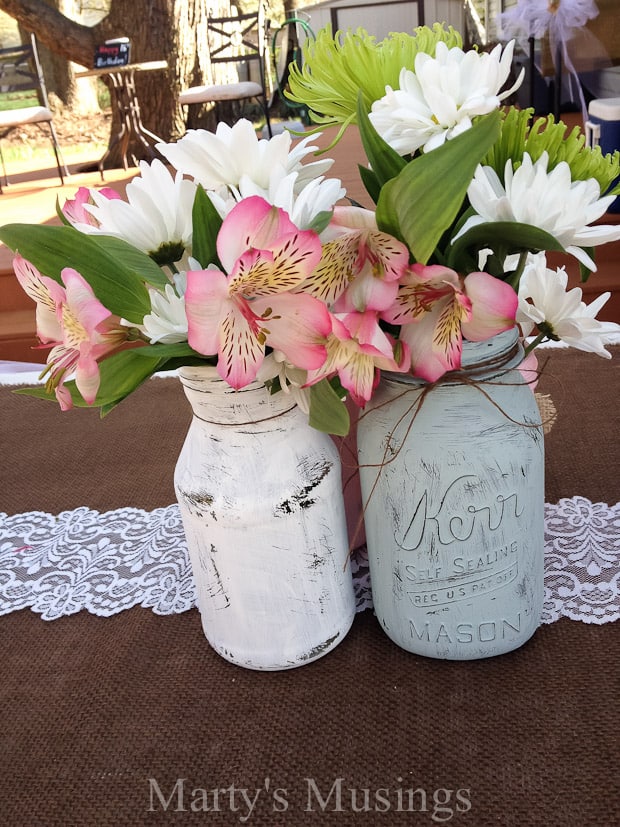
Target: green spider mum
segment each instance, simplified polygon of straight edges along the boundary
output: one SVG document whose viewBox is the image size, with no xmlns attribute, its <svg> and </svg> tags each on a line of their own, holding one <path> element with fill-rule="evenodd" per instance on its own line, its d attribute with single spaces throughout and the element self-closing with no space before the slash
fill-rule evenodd
<svg viewBox="0 0 620 827">
<path fill-rule="evenodd" d="M 449 48 L 462 47 L 462 37 L 451 27 L 447 29 L 437 22 L 432 28 L 422 26 L 415 29 L 413 34 L 393 33 L 379 43 L 363 28 L 333 35 L 329 26 L 319 31 L 315 40 L 306 40 L 302 68 L 292 63 L 290 67 L 289 90 L 285 94 L 293 101 L 307 107 L 312 121 L 322 127 L 342 125 L 333 144 L 339 140 L 347 126 L 357 120 L 358 95 L 361 91 L 362 105 L 366 112 L 370 111 L 373 102 L 384 96 L 386 85 L 398 88 L 400 71 L 403 67 L 413 69 L 416 55 L 421 52 L 434 55 L 438 41 L 445 42 Z"/>
<path fill-rule="evenodd" d="M 515 170 L 520 166 L 520 160 L 526 151 L 535 163 L 546 151 L 549 157 L 548 170 L 550 171 L 563 161 L 570 165 L 572 181 L 595 179 L 600 187 L 601 194 L 620 194 L 620 183 L 611 189 L 611 185 L 620 174 L 620 152 L 616 150 L 613 154 L 603 155 L 599 147 L 591 148 L 585 146 L 585 136 L 579 127 L 574 127 L 567 136 L 567 125 L 561 121 L 556 123 L 553 116 L 532 120 L 533 109 L 519 110 L 512 108 L 504 116 L 500 137 L 482 161 L 483 165 L 491 166 L 503 182 L 506 163 L 510 159 Z"/>
</svg>

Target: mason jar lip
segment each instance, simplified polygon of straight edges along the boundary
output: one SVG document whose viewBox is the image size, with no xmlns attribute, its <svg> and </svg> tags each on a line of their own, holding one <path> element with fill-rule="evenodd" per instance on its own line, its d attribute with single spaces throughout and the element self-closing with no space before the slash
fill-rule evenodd
<svg viewBox="0 0 620 827">
<path fill-rule="evenodd" d="M 524 352 L 519 337 L 519 330 L 516 325 L 509 329 L 479 342 L 473 342 L 463 338 L 463 345 L 461 363 L 461 368 L 443 375 L 437 382 L 448 385 L 452 384 L 450 377 L 451 373 L 457 374 L 462 373 L 483 379 L 489 379 L 503 374 L 517 367 L 523 360 Z M 424 386 L 432 383 L 421 377 L 406 373 L 383 371 L 382 376 L 391 381 Z"/>
<path fill-rule="evenodd" d="M 499 358 L 504 355 L 508 356 L 513 349 L 519 338 L 519 331 L 516 325 L 513 327 L 488 339 L 477 342 L 472 342 L 464 339 L 461 363 L 462 370 L 475 366 L 484 361 L 490 357 L 495 357 Z"/>
<path fill-rule="evenodd" d="M 201 385 L 206 382 L 210 383 L 214 389 L 220 390 L 223 393 L 238 394 L 255 390 L 264 387 L 263 383 L 256 380 L 239 389 L 235 389 L 225 380 L 221 378 L 217 371 L 217 366 L 213 365 L 200 365 L 198 366 L 183 366 L 178 369 L 178 375 L 182 384 L 186 387 L 193 387 L 193 383 L 197 383 Z"/>
<path fill-rule="evenodd" d="M 190 379 L 193 378 L 206 378 L 221 379 L 217 373 L 217 366 L 215 365 L 203 364 L 205 365 L 188 365 L 179 367 L 177 370 L 179 377 Z"/>
<path fill-rule="evenodd" d="M 287 413 L 296 407 L 296 403 L 292 396 L 281 391 L 275 394 L 270 394 L 264 383 L 256 380 L 237 390 L 219 376 L 216 366 L 201 365 L 199 366 L 185 366 L 178 369 L 178 375 L 184 391 L 190 402 L 194 416 L 204 421 L 224 425 L 250 425 L 278 417 Z M 253 411 L 252 415 L 248 416 L 249 409 Z"/>
</svg>

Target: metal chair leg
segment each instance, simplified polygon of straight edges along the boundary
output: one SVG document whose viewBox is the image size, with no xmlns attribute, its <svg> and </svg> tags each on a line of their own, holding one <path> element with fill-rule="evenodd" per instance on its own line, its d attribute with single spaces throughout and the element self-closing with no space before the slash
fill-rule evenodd
<svg viewBox="0 0 620 827">
<path fill-rule="evenodd" d="M 49 121 L 49 125 L 57 166 L 59 176 L 61 181 L 61 185 L 64 185 L 64 177 L 69 177 L 70 177 L 69 171 L 64 161 L 53 122 Z M 63 168 L 64 170 L 64 176 L 63 175 Z"/>
<path fill-rule="evenodd" d="M 5 186 L 8 186 L 9 184 L 5 163 L 4 156 L 2 151 L 1 142 L 0 144 L 0 159 L 2 167 L 4 177 L 5 181 Z M 4 192 L 3 191 L 2 186 L 0 181 L 0 193 Z"/>
<path fill-rule="evenodd" d="M 264 112 L 268 134 L 270 138 L 274 136 L 273 135 L 269 113 L 269 105 L 265 94 L 263 98 L 263 103 L 262 107 Z"/>
</svg>

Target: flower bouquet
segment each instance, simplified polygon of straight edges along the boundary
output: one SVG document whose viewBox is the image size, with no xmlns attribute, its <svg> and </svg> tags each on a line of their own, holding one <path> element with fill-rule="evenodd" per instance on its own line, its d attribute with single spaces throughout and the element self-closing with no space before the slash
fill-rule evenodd
<svg viewBox="0 0 620 827">
<path fill-rule="evenodd" d="M 374 209 L 341 205 L 345 193 L 338 180 L 325 177 L 330 160 L 307 160 L 314 148 L 308 135 L 294 145 L 288 133 L 259 141 L 250 123 L 220 124 L 215 133 L 192 131 L 175 143 L 157 145 L 176 174 L 159 161 L 140 164 L 140 174 L 127 187 L 125 199 L 111 189 L 82 189 L 59 210 L 64 227 L 9 225 L 0 228 L 0 239 L 16 251 L 15 272 L 24 289 L 37 302 L 37 331 L 43 347 L 49 348 L 44 387 L 25 392 L 59 401 L 62 408 L 93 404 L 105 414 L 153 373 L 185 365 L 216 364 L 219 376 L 237 390 L 258 378 L 275 390 L 293 393 L 315 427 L 342 435 L 350 427 L 344 397 L 363 407 L 371 397 L 381 370 L 409 372 L 431 382 L 460 366 L 462 340 L 481 341 L 518 323 L 523 334 L 536 336 L 527 348 L 551 338 L 606 356 L 604 336 L 618 327 L 594 319 L 609 294 L 586 306 L 577 287 L 567 291 L 567 272 L 547 268 L 544 251 L 560 251 L 578 258 L 584 281 L 595 268 L 593 247 L 620 238 L 620 226 L 593 225 L 619 191 L 620 153 L 609 156 L 585 147 L 583 136 L 550 118 L 532 123 L 531 111 L 499 107 L 519 82 L 502 92 L 511 71 L 512 45 L 486 53 L 463 51 L 460 35 L 438 25 L 376 41 L 362 30 L 334 36 L 326 29 L 307 45 L 303 68 L 291 67 L 291 98 L 304 103 L 320 126 L 357 123 L 369 163 L 359 169 Z"/>
<path fill-rule="evenodd" d="M 535 346 L 550 338 L 609 357 L 604 340 L 620 326 L 595 319 L 609 293 L 586 306 L 580 288 L 567 289 L 567 273 L 547 266 L 547 250 L 576 258 L 584 281 L 595 269 L 594 248 L 620 238 L 620 227 L 596 223 L 619 191 L 620 155 L 587 148 L 581 132 L 502 104 L 521 80 L 509 85 L 513 45 L 489 52 L 464 51 L 459 33 L 437 25 L 377 41 L 362 30 L 333 36 L 327 28 L 306 44 L 303 68 L 291 66 L 290 97 L 308 108 L 317 127 L 357 125 L 368 162 L 359 167 L 371 208 L 347 202 L 340 180 L 326 177 L 331 161 L 311 158 L 312 134 L 294 143 L 290 133 L 259 141 L 251 123 L 219 124 L 215 132 L 191 131 L 175 143 L 157 145 L 164 162 L 143 163 L 123 198 L 110 189 L 82 189 L 58 210 L 63 226 L 8 225 L 0 228 L 0 239 L 15 251 L 16 278 L 36 303 L 37 333 L 48 354 L 43 386 L 21 392 L 58 401 L 63 409 L 92 405 L 106 414 L 155 372 L 179 369 L 189 398 L 197 393 L 194 369 L 210 365 L 233 396 L 262 385 L 303 412 L 315 431 L 346 435 L 350 427 L 346 398 L 367 411 L 390 409 L 380 377 L 404 377 L 417 399 L 392 421 L 380 419 L 372 458 L 360 447 L 361 464 L 373 469 L 364 493 L 367 510 L 380 474 L 388 487 L 373 501 L 375 538 L 368 543 L 376 611 L 381 581 L 389 604 L 405 596 L 404 645 L 425 639 L 434 657 L 479 657 L 519 646 L 537 626 L 542 598 L 542 431 L 530 388 L 512 371 Z M 238 605 L 280 606 L 280 599 L 300 600 L 291 583 L 317 582 L 315 570 L 273 585 L 275 537 L 287 536 L 275 523 L 285 513 L 304 532 L 308 509 L 333 460 L 292 462 L 309 479 L 290 481 L 290 495 L 267 502 L 268 490 L 294 449 L 278 455 L 278 439 L 262 455 L 262 479 L 249 475 L 242 459 L 222 455 L 217 466 L 243 469 L 261 502 L 251 504 L 235 480 L 235 515 L 252 516 L 241 532 L 254 543 L 236 564 L 237 539 L 223 556 L 206 534 L 219 486 L 186 488 L 189 465 L 175 476 L 177 495 L 196 524 L 197 571 L 211 572 L 203 588 L 205 600 L 231 599 L 221 583 L 223 560 L 251 585 Z M 318 656 L 347 632 L 346 622 L 311 645 L 305 630 L 296 653 L 275 658 L 281 664 Z M 459 369 L 497 339 L 503 368 L 472 380 Z M 439 404 L 415 445 L 402 452 L 422 404 L 431 397 Z M 457 384 L 492 402 L 481 414 L 471 398 L 450 402 Z M 268 627 L 276 638 L 296 613 L 273 611 Z M 327 542 L 321 532 L 334 521 L 321 516 L 306 555 Z M 275 517 L 257 554 L 256 535 L 269 512 Z M 496 618 L 504 594 L 524 604 Z M 334 599 L 350 624 L 350 594 Z M 441 603 L 444 621 L 435 609 L 428 615 L 420 600 Z M 238 617 L 243 641 L 249 629 L 244 607 Z M 190 453 L 201 468 L 210 460 L 197 451 Z M 443 434 L 435 453 L 421 454 Z M 394 500 L 388 484 L 394 478 L 399 494 Z M 399 448 L 391 444 L 405 424 Z M 402 622 L 383 619 L 385 630 Z M 478 615 L 476 589 L 484 593 Z M 231 655 L 229 640 L 217 650 Z"/>
</svg>

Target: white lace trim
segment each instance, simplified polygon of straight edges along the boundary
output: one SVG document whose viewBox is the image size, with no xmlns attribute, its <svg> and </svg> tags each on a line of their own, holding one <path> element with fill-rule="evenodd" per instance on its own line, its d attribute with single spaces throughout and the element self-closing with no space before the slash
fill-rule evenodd
<svg viewBox="0 0 620 827">
<path fill-rule="evenodd" d="M 553 622 L 563 616 L 588 623 L 601 624 L 620 619 L 620 503 L 610 506 L 604 503 L 593 503 L 584 497 L 561 499 L 558 505 L 545 505 L 545 597 L 543 622 Z"/>
<path fill-rule="evenodd" d="M 100 616 L 110 616 L 137 605 L 149 608 L 161 615 L 181 613 L 195 606 L 195 590 L 177 504 L 149 512 L 129 507 L 102 513 L 83 507 L 57 515 L 41 512 L 30 512 L 13 516 L 0 513 L 0 615 L 29 607 L 47 621 L 85 610 Z M 620 618 L 620 504 L 593 503 L 581 496 L 545 506 L 546 522 L 545 545 L 545 599 L 542 623 L 551 623 L 563 616 L 588 623 L 603 624 Z M 353 564 L 357 611 L 372 607 L 367 561 L 363 551 L 357 551 Z"/>
</svg>

